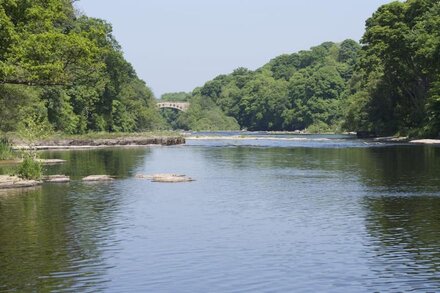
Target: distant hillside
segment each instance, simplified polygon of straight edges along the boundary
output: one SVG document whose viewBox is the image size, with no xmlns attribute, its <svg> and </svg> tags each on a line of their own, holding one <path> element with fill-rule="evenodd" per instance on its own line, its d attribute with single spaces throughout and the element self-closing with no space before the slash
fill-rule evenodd
<svg viewBox="0 0 440 293">
<path fill-rule="evenodd" d="M 440 2 L 436 0 L 409 0 L 404 2 L 397 1 L 381 6 L 366 22 L 366 30 L 360 45 L 352 40 L 346 40 L 341 43 L 326 42 L 309 50 L 277 57 L 256 71 L 239 68 L 230 74 L 218 76 L 201 87 L 194 90 L 192 94 L 193 99 L 209 104 L 214 103 L 226 114 L 236 119 L 241 128 L 252 130 L 299 130 L 306 129 L 311 132 L 338 131 L 366 131 L 382 135 L 405 135 L 421 137 L 440 137 Z"/>
<path fill-rule="evenodd" d="M 306 128 L 312 131 L 327 131 L 340 129 L 343 118 L 343 105 L 349 93 L 349 83 L 352 77 L 360 49 L 360 45 L 352 40 L 346 40 L 341 43 L 326 42 L 309 50 L 277 57 L 256 71 L 251 71 L 244 68 L 239 68 L 227 75 L 221 75 L 206 83 L 203 87 L 195 89 L 192 95 L 195 100 L 211 101 L 221 108 L 223 112 L 237 120 L 241 128 L 252 130 L 302 130 Z"/>
</svg>

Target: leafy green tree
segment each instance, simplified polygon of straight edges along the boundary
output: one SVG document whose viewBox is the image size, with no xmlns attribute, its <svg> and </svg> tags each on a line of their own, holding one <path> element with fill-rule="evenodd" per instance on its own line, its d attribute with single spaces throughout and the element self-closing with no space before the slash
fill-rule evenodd
<svg viewBox="0 0 440 293">
<path fill-rule="evenodd" d="M 166 93 L 162 95 L 160 99 L 164 101 L 179 101 L 184 102 L 189 100 L 191 96 L 191 94 L 190 93 L 182 92 L 178 92 L 174 93 Z"/>
<path fill-rule="evenodd" d="M 5 120 L 0 128 L 9 131 L 16 130 L 19 121 L 18 116 L 13 117 L 13 107 L 22 108 L 33 102 L 45 102 L 47 119 L 55 130 L 70 133 L 83 133 L 89 131 L 132 131 L 152 129 L 163 125 L 163 121 L 155 107 L 154 97 L 150 89 L 137 76 L 132 66 L 124 58 L 121 48 L 113 36 L 111 25 L 102 20 L 79 15 L 75 10 L 71 0 L 39 0 L 35 1 L 19 0 L 1 0 L 0 6 L 0 105 L 6 105 L 0 112 L 3 114 L 0 119 Z M 14 95 L 20 98 L 13 99 Z M 32 87 L 36 90 L 27 89 Z"/>
<path fill-rule="evenodd" d="M 316 125 L 315 129 L 339 129 L 343 121 L 343 105 L 350 92 L 351 81 L 358 58 L 360 47 L 357 43 L 351 40 L 347 40 L 339 44 L 328 42 L 312 48 L 308 51 L 282 55 L 273 59 L 268 63 L 255 71 L 250 71 L 244 68 L 239 68 L 228 75 L 221 75 L 208 82 L 201 88 L 194 91 L 193 95 L 199 95 L 216 103 L 226 114 L 235 118 L 239 123 L 241 128 L 253 130 L 292 130 L 305 129 L 312 125 Z"/>
<path fill-rule="evenodd" d="M 364 107 L 363 111 L 368 113 L 368 119 L 371 129 L 377 133 L 390 134 L 398 132 L 402 134 L 421 135 L 427 130 L 432 135 L 437 124 L 432 120 L 436 120 L 435 91 L 431 89 L 439 79 L 440 41 L 440 36 L 438 28 L 440 24 L 440 3 L 435 0 L 409 0 L 405 2 L 394 2 L 380 7 L 366 23 L 366 31 L 361 41 L 363 45 L 360 61 L 359 71 L 363 76 L 363 81 L 360 88 L 370 94 L 370 98 L 367 103 L 363 102 Z M 435 128 L 429 130 L 430 126 Z M 428 111 L 432 115 L 427 115 Z"/>
</svg>

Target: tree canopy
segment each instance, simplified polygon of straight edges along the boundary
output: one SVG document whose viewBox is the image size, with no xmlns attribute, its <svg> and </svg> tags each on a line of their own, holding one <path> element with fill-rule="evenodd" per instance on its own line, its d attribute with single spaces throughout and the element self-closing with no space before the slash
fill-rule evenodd
<svg viewBox="0 0 440 293">
<path fill-rule="evenodd" d="M 113 36 L 111 25 L 103 20 L 84 16 L 76 10 L 71 0 L 0 0 L 0 131 L 16 131 L 30 117 L 34 117 L 44 128 L 67 133 L 83 133 L 89 131 L 138 131 L 168 127 L 197 130 L 241 129 L 258 130 L 307 130 L 313 132 L 336 131 L 370 131 L 379 134 L 401 134 L 415 136 L 440 136 L 440 2 L 436 0 L 417 0 L 397 1 L 381 6 L 366 22 L 366 30 L 360 42 L 346 40 L 340 43 L 327 42 L 300 52 L 278 56 L 256 70 L 238 68 L 231 73 L 220 75 L 189 93 L 182 92 L 163 94 L 162 100 L 187 101 L 192 105 L 186 113 L 163 110 L 164 116 L 157 110 L 153 93 L 143 81 L 138 78 L 134 69 L 125 59 L 120 46 Z"/>
<path fill-rule="evenodd" d="M 251 71 L 245 68 L 239 68 L 228 75 L 221 75 L 208 82 L 193 94 L 213 101 L 228 115 L 236 119 L 241 127 L 251 130 L 301 130 L 308 128 L 314 131 L 325 131 L 339 129 L 343 115 L 342 109 L 352 75 L 357 61 L 360 45 L 352 40 L 346 40 L 341 43 L 326 42 L 307 51 L 302 51 L 297 53 L 281 55 L 255 71 Z"/>
<path fill-rule="evenodd" d="M 363 129 L 385 134 L 399 133 L 420 136 L 438 136 L 440 129 L 440 101 L 439 97 L 440 69 L 440 2 L 436 0 L 409 0 L 405 2 L 394 2 L 380 7 L 366 23 L 366 31 L 361 41 L 362 47 L 361 56 L 357 72 L 358 77 L 353 83 L 353 90 L 357 92 L 351 97 L 351 103 L 348 108 L 348 124 L 355 125 Z"/>
<path fill-rule="evenodd" d="M 326 42 L 309 50 L 279 56 L 255 71 L 239 68 L 227 75 L 220 75 L 204 84 L 200 89 L 196 89 L 193 94 L 212 101 L 228 115 L 236 119 L 241 128 L 252 130 L 298 130 L 306 129 L 313 132 L 332 131 L 370 131 L 380 135 L 440 136 L 440 2 L 436 0 L 408 0 L 404 2 L 397 1 L 381 6 L 366 22 L 366 30 L 359 44 L 352 40 L 346 40 L 341 43 Z"/>
<path fill-rule="evenodd" d="M 0 125 L 1 131 L 15 131 L 22 117 L 33 111 L 42 111 L 44 120 L 54 129 L 68 133 L 82 133 L 88 131 L 132 131 L 158 128 L 164 123 L 154 106 L 154 97 L 150 89 L 137 76 L 132 66 L 124 59 L 122 50 L 113 36 L 111 25 L 102 20 L 88 17 L 77 12 L 70 0 L 0 0 L 0 105 L 0 116 L 3 121 Z"/>
</svg>

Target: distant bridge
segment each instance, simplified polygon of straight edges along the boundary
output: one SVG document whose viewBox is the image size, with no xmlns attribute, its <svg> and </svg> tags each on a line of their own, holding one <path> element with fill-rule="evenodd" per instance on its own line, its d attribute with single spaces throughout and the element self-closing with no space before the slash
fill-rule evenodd
<svg viewBox="0 0 440 293">
<path fill-rule="evenodd" d="M 176 109 L 180 111 L 186 112 L 188 109 L 190 105 L 190 103 L 188 102 L 182 102 L 164 101 L 159 101 L 158 100 L 157 105 L 159 108 L 169 108 Z"/>
</svg>

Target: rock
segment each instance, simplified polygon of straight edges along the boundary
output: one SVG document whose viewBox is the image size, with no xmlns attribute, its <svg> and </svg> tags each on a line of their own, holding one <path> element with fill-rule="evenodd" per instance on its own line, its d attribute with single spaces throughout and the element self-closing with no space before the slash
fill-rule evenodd
<svg viewBox="0 0 440 293">
<path fill-rule="evenodd" d="M 85 177 L 81 180 L 84 181 L 90 182 L 99 181 L 111 181 L 115 179 L 111 176 L 107 175 L 91 175 L 86 177 Z"/>
<path fill-rule="evenodd" d="M 32 187 L 40 185 L 42 183 L 41 181 L 33 180 L 27 180 L 20 178 L 16 176 L 1 175 L 0 178 L 0 189 L 21 188 Z"/>
<path fill-rule="evenodd" d="M 380 137 L 374 138 L 374 141 L 380 142 L 399 143 L 404 143 L 408 142 L 408 137 L 397 137 L 392 136 L 388 137 Z"/>
<path fill-rule="evenodd" d="M 421 139 L 417 140 L 411 140 L 410 143 L 421 144 L 440 144 L 440 139 Z"/>
<path fill-rule="evenodd" d="M 91 139 L 87 138 L 67 139 L 56 139 L 41 141 L 35 144 L 34 148 L 39 150 L 54 149 L 78 149 L 102 147 L 119 146 L 138 146 L 159 145 L 163 145 L 167 146 L 172 145 L 185 144 L 185 138 L 181 136 L 170 137 L 166 136 L 158 136 L 154 137 L 146 136 L 134 136 L 130 137 L 109 138 L 101 138 Z M 14 142 L 14 149 L 29 149 L 30 147 L 22 144 L 22 142 L 16 140 Z"/>
<path fill-rule="evenodd" d="M 185 175 L 175 174 L 170 174 L 164 173 L 166 174 L 157 174 L 149 175 L 139 174 L 135 175 L 135 178 L 142 179 L 147 179 L 152 181 L 153 182 L 174 183 L 195 181 L 192 178 Z"/>
<path fill-rule="evenodd" d="M 50 176 L 45 176 L 43 179 L 44 182 L 53 183 L 66 183 L 70 182 L 70 178 L 69 176 L 61 175 L 48 175 Z"/>
<path fill-rule="evenodd" d="M 65 163 L 66 161 L 67 160 L 57 159 L 36 159 L 36 161 L 42 164 L 48 165 L 55 164 Z M 0 164 L 19 164 L 23 162 L 23 159 L 16 159 L 14 160 L 0 161 Z"/>
<path fill-rule="evenodd" d="M 135 178 L 140 179 L 146 179 L 151 180 L 153 179 L 153 175 L 137 174 L 136 173 Z"/>
<path fill-rule="evenodd" d="M 67 160 L 57 159 L 37 159 L 37 161 L 43 164 L 56 164 L 65 163 L 66 161 Z"/>
</svg>

